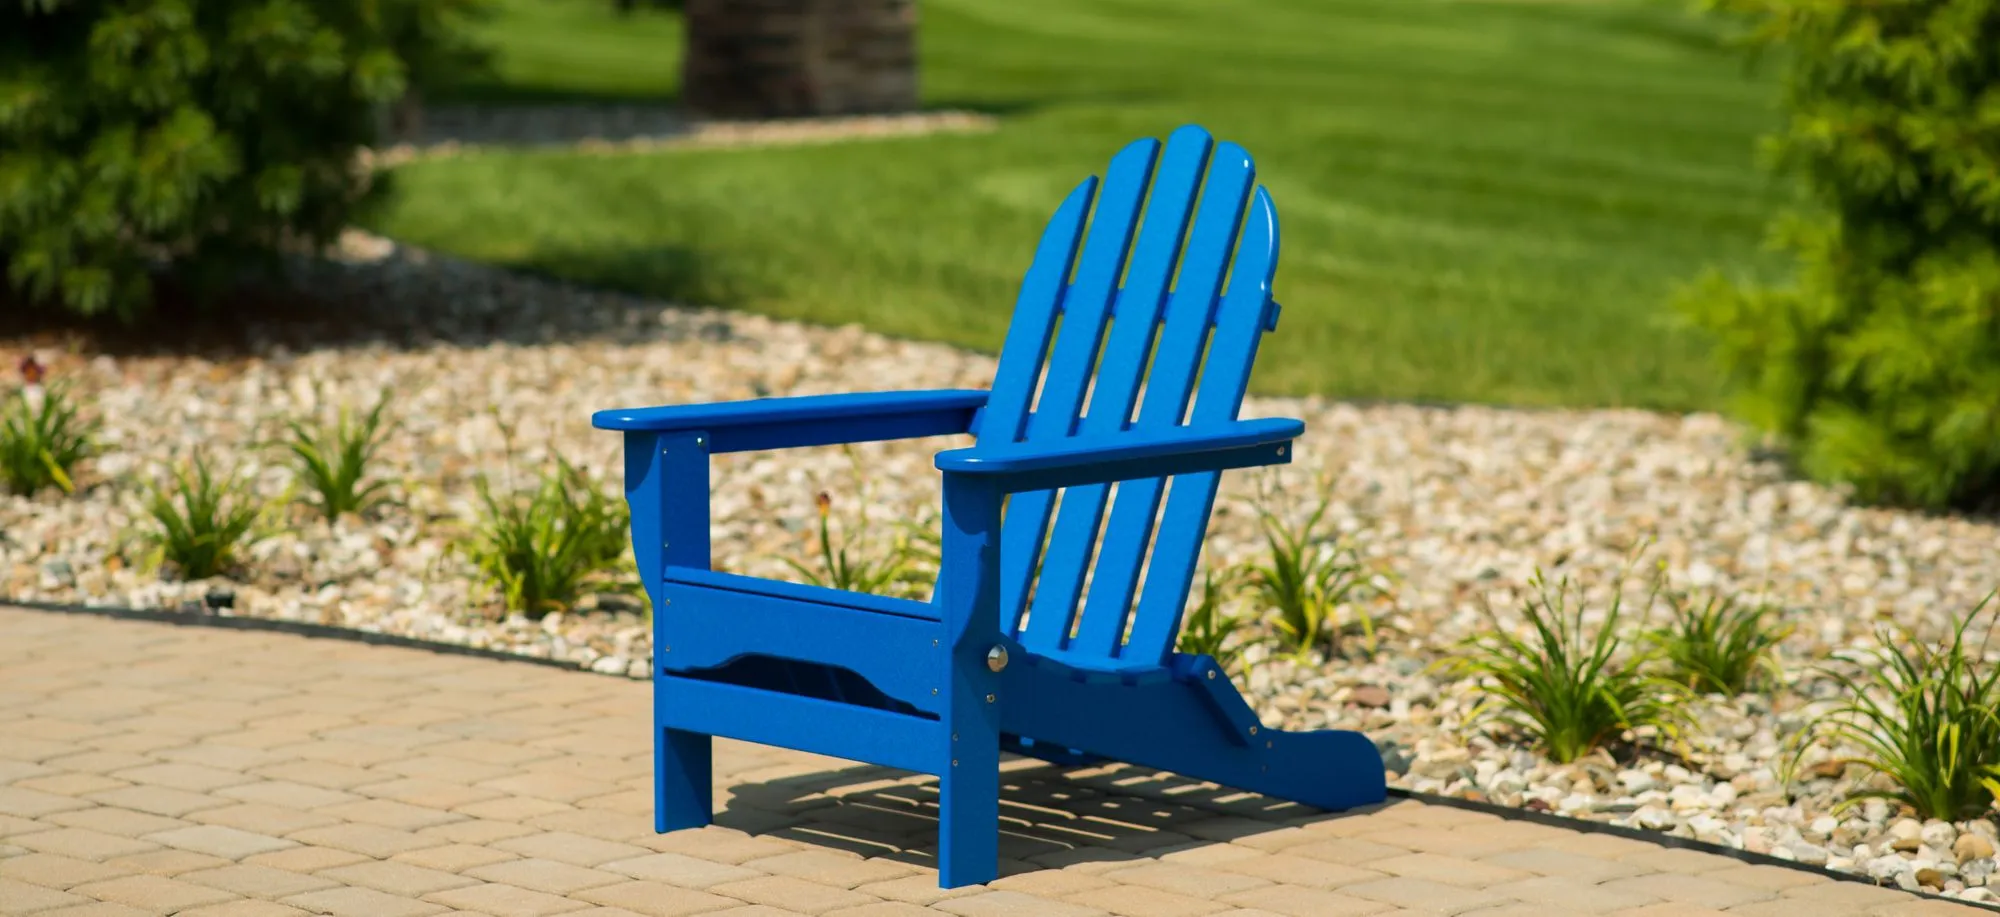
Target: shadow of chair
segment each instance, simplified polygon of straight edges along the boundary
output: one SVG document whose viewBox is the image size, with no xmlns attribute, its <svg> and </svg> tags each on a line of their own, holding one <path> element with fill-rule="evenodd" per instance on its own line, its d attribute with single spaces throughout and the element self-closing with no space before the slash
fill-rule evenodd
<svg viewBox="0 0 2000 917">
<path fill-rule="evenodd" d="M 1091 862 L 1138 861 L 1182 850 L 1235 841 L 1325 821 L 1366 816 L 1383 806 L 1371 806 L 1335 813 L 1125 764 L 1062 768 L 1024 757 L 1003 761 L 1001 776 L 1000 876 Z M 747 833 L 937 869 L 938 779 L 880 766 L 856 766 L 738 782 L 717 792 L 724 802 L 713 823 Z"/>
</svg>

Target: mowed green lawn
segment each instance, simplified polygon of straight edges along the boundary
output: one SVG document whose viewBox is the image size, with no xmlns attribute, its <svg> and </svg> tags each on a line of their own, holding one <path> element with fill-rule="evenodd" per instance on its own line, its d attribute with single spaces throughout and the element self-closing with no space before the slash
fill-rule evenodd
<svg viewBox="0 0 2000 917">
<path fill-rule="evenodd" d="M 1768 277 L 1784 265 L 1761 248 L 1765 221 L 1793 195 L 1754 164 L 1755 138 L 1776 123 L 1774 81 L 1746 69 L 1713 27 L 1676 4 L 1626 0 L 924 0 L 921 68 L 927 106 L 990 109 L 1004 118 L 998 132 L 812 146 L 603 156 L 523 151 L 417 163 L 397 169 L 402 194 L 375 228 L 417 244 L 591 283 L 823 323 L 860 322 L 883 332 L 995 350 L 1043 222 L 1079 178 L 1096 173 L 1124 142 L 1196 121 L 1250 149 L 1277 204 L 1284 243 L 1276 290 L 1285 318 L 1258 361 L 1257 390 L 1350 398 L 1686 409 L 1716 407 L 1721 393 L 1697 338 L 1676 329 L 1667 302 L 1675 288 L 1708 266 Z M 492 30 L 503 46 L 503 80 L 470 91 L 487 98 L 671 97 L 679 24 L 661 13 L 619 21 L 602 0 L 512 0 Z"/>
</svg>

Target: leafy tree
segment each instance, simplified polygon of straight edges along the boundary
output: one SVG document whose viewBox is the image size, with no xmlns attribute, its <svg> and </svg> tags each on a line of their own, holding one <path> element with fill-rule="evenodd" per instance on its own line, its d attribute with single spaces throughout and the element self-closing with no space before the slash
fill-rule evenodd
<svg viewBox="0 0 2000 917">
<path fill-rule="evenodd" d="M 0 0 L 0 259 L 9 285 L 34 302 L 57 305 L 85 315 L 109 312 L 132 318 L 149 306 L 155 272 L 177 268 L 200 289 L 272 254 L 286 241 L 328 242 L 383 186 L 355 167 L 355 154 L 373 140 L 379 107 L 481 60 L 462 28 L 483 0 Z"/>
<path fill-rule="evenodd" d="M 1711 8 L 1747 24 L 1750 47 L 1780 52 L 1787 122 L 1765 145 L 1774 166 L 1802 178 L 1816 205 L 1809 213 L 1789 215 L 1775 226 L 1774 240 L 1796 257 L 1796 279 L 1786 287 L 1753 288 L 1709 274 L 1681 303 L 1690 319 L 1714 335 L 1723 366 L 1737 389 L 1741 417 L 1785 439 L 1801 471 L 1822 481 L 1850 483 L 1860 499 L 1938 508 L 1981 504 L 2000 492 L 2000 0 L 1706 0 Z"/>
</svg>

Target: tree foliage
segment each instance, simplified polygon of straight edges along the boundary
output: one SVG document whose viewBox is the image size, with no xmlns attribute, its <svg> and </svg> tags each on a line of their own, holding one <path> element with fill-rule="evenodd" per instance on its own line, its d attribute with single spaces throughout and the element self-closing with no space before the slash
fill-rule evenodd
<svg viewBox="0 0 2000 917">
<path fill-rule="evenodd" d="M 1746 24 L 1753 48 L 1775 50 L 1783 62 L 1786 121 L 1764 150 L 1776 167 L 1802 178 L 1815 203 L 1811 211 L 1780 220 L 1773 239 L 1796 257 L 1796 279 L 1782 288 L 1755 288 L 1710 275 L 1682 303 L 1695 323 L 1713 333 L 1745 419 L 1784 438 L 1802 472 L 1824 481 L 1850 483 L 1861 499 L 1939 508 L 1984 503 L 2000 489 L 2000 0 L 1709 0 L 1709 6 Z"/>
<path fill-rule="evenodd" d="M 356 152 L 375 136 L 378 107 L 480 60 L 463 27 L 483 0 L 0 0 L 0 259 L 9 285 L 33 302 L 59 305 L 86 315 L 108 312 L 134 317 L 149 305 L 155 273 L 176 268 L 198 283 L 220 279 L 290 240 L 328 242 L 381 186 L 355 167 Z"/>
</svg>

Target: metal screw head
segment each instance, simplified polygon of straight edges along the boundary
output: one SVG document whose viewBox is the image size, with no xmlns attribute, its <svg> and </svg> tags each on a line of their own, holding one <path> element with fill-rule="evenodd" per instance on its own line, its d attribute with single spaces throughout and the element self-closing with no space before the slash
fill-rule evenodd
<svg viewBox="0 0 2000 917">
<path fill-rule="evenodd" d="M 990 704 L 995 702 L 996 698 L 994 694 L 987 694 L 985 697 L 985 701 Z"/>
<path fill-rule="evenodd" d="M 951 761 L 951 766 L 956 767 L 960 764 L 956 758 Z"/>
<path fill-rule="evenodd" d="M 1279 446 L 1276 450 L 1277 454 L 1283 456 L 1286 452 L 1286 446 Z"/>
<path fill-rule="evenodd" d="M 996 673 L 1002 671 L 1008 663 L 1009 659 L 1008 652 L 1004 646 L 996 645 L 990 649 L 986 657 L 986 662 L 989 669 Z"/>
<path fill-rule="evenodd" d="M 1217 676 L 1217 672 L 1212 669 L 1207 671 L 1207 679 L 1214 680 Z"/>
<path fill-rule="evenodd" d="M 1260 727 L 1252 726 L 1248 728 L 1249 734 L 1254 735 L 1258 733 Z"/>
<path fill-rule="evenodd" d="M 697 436 L 694 441 L 697 446 L 705 445 L 705 441 L 706 441 L 704 436 Z"/>
</svg>

